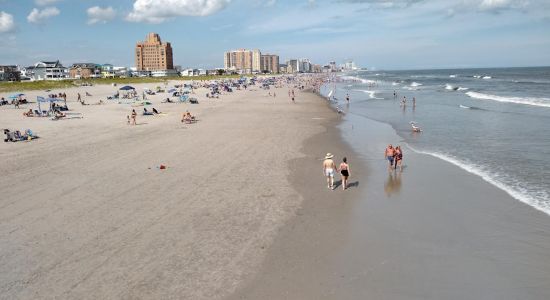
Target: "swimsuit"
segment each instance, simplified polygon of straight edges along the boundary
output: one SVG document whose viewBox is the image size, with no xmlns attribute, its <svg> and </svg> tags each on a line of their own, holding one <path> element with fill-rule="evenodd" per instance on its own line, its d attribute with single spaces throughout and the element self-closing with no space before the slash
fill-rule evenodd
<svg viewBox="0 0 550 300">
<path fill-rule="evenodd" d="M 334 169 L 330 168 L 326 168 L 328 169 L 325 169 L 325 175 L 328 177 L 334 177 Z"/>
<path fill-rule="evenodd" d="M 349 173 L 348 170 L 341 170 L 341 172 L 340 172 L 342 176 L 347 177 L 349 177 Z"/>
</svg>

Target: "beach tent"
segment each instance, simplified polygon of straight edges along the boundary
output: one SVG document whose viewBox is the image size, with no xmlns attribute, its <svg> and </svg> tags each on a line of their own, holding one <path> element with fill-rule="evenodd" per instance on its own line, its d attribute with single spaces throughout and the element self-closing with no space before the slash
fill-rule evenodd
<svg viewBox="0 0 550 300">
<path fill-rule="evenodd" d="M 51 108 L 51 103 L 56 102 L 60 102 L 64 101 L 63 99 L 55 98 L 49 98 L 51 97 L 45 98 L 46 97 L 37 96 L 38 110 L 41 111 L 42 111 L 41 108 L 40 103 L 50 103 L 50 110 Z"/>
<path fill-rule="evenodd" d="M 135 90 L 135 88 L 131 86 L 124 86 L 122 87 L 118 90 L 122 90 L 126 91 L 131 90 Z"/>
</svg>

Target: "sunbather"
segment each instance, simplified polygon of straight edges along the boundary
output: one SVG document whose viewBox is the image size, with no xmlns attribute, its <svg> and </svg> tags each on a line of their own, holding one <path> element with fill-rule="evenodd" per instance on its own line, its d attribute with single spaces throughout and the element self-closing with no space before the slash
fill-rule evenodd
<svg viewBox="0 0 550 300">
<path fill-rule="evenodd" d="M 143 116 L 144 115 L 153 115 L 153 113 L 148 111 L 144 106 Z"/>
<path fill-rule="evenodd" d="M 159 112 L 154 108 L 152 109 L 154 114 L 159 114 Z"/>
<path fill-rule="evenodd" d="M 32 117 L 34 116 L 34 112 L 33 114 L 32 108 L 31 110 L 30 108 L 28 112 L 24 112 L 23 115 L 27 117 Z"/>
<path fill-rule="evenodd" d="M 57 110 L 55 113 L 54 118 L 56 120 L 62 119 L 62 118 L 66 117 L 66 115 L 60 111 Z"/>
<path fill-rule="evenodd" d="M 183 114 L 181 122 L 183 123 L 187 123 L 189 124 L 195 122 L 196 120 L 195 116 L 191 115 L 192 114 L 188 111 L 187 111 Z"/>
</svg>

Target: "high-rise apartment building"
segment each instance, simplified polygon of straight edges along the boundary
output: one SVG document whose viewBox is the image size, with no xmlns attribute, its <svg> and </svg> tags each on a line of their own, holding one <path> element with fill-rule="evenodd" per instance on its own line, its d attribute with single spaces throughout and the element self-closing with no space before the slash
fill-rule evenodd
<svg viewBox="0 0 550 300">
<path fill-rule="evenodd" d="M 155 33 L 149 33 L 145 41 L 139 42 L 136 45 L 135 54 L 137 71 L 148 71 L 171 70 L 173 69 L 173 56 L 171 44 L 167 42 L 162 43 L 159 35 Z"/>
<path fill-rule="evenodd" d="M 230 51 L 224 53 L 224 69 L 229 70 L 236 71 L 242 73 L 246 73 L 261 72 L 261 51 L 256 49 L 254 50 L 239 49 Z"/>
<path fill-rule="evenodd" d="M 275 73 L 279 73 L 279 55 L 267 54 L 265 55 L 261 55 L 261 70 L 262 72 Z"/>
</svg>

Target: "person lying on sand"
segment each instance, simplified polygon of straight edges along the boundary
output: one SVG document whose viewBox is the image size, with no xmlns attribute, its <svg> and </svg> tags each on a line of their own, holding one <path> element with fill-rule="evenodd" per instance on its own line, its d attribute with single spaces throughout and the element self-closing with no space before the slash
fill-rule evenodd
<svg viewBox="0 0 550 300">
<path fill-rule="evenodd" d="M 58 120 L 62 118 L 66 117 L 66 115 L 60 111 L 58 110 L 55 111 L 54 119 L 57 120 Z"/>
<path fill-rule="evenodd" d="M 24 112 L 23 115 L 27 117 L 32 117 L 34 116 L 34 112 L 33 114 L 32 108 L 31 110 L 30 108 L 28 112 Z"/>
<path fill-rule="evenodd" d="M 25 130 L 23 134 L 18 130 L 12 132 L 8 129 L 4 129 L 4 133 L 6 137 L 3 142 L 13 142 L 29 140 L 29 141 L 33 139 L 38 138 L 30 129 Z"/>
<path fill-rule="evenodd" d="M 195 116 L 191 115 L 192 114 L 188 111 L 187 111 L 183 114 L 181 122 L 184 123 L 192 123 L 196 121 L 196 120 Z"/>
<path fill-rule="evenodd" d="M 148 111 L 144 106 L 143 116 L 144 115 L 153 115 L 153 113 Z"/>
</svg>

